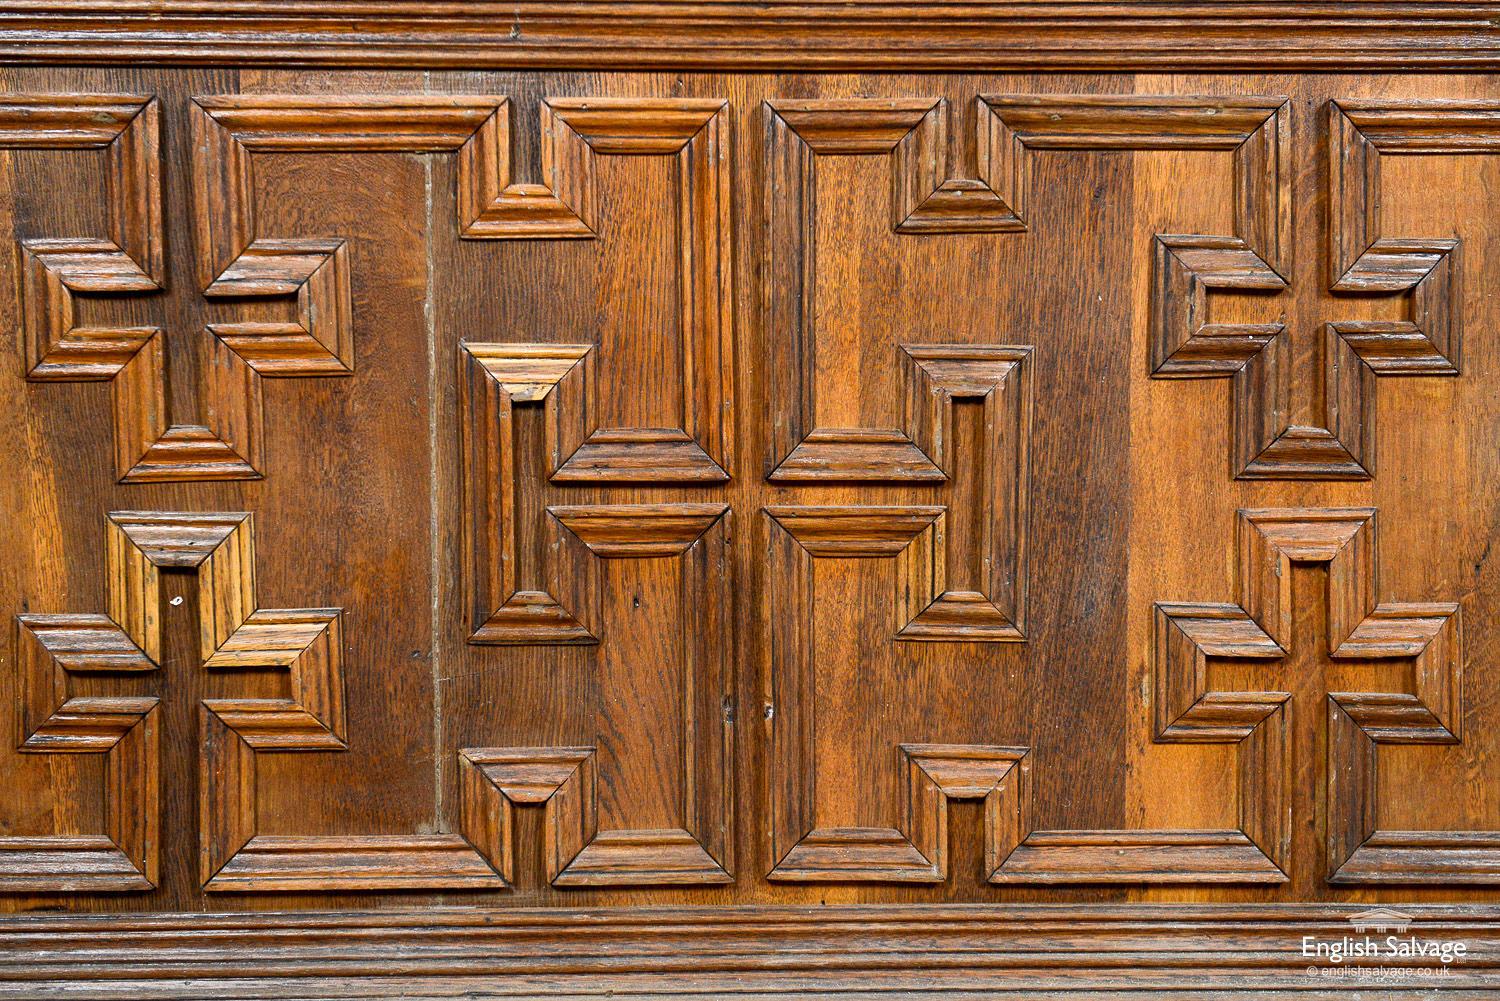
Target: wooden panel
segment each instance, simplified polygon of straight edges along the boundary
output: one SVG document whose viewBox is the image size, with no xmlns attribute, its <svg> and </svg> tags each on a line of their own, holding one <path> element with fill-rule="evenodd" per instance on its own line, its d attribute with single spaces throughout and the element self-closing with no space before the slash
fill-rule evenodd
<svg viewBox="0 0 1500 1001">
<path fill-rule="evenodd" d="M 1052 5 L 1050 67 L 1017 50 L 1016 12 L 975 2 L 966 32 L 919 5 L 847 5 L 816 29 L 825 6 L 620 5 L 608 53 L 601 19 L 566 1 L 466 15 L 418 4 L 402 19 L 314 2 L 291 14 L 233 0 L 217 19 L 169 2 L 154 23 L 74 5 L 67 35 L 36 9 L 0 13 L 0 267 L 14 352 L 0 370 L 0 604 L 9 625 L 0 660 L 0 772 L 0 998 L 64 995 L 80 980 L 137 976 L 119 996 L 190 996 L 195 982 L 272 996 L 615 992 L 1080 989 L 1312 990 L 1300 942 L 1350 934 L 1349 914 L 1394 908 L 1421 934 L 1468 941 L 1461 987 L 1487 986 L 1500 962 L 1500 729 L 1500 573 L 1491 557 L 1500 518 L 1500 303 L 1500 93 L 1481 63 L 1495 24 L 1470 4 L 1447 19 L 1395 4 L 1368 26 L 1387 40 L 1332 75 L 1315 70 L 1349 51 L 1347 11 L 1298 3 L 1280 33 L 1236 20 L 1185 30 L 1160 7 L 1125 30 L 1115 7 Z M 243 956 L 191 951 L 196 932 L 244 943 Z M 357 940 L 368 970 L 317 951 Z M 1198 54 L 1158 76 L 1165 55 L 1191 41 Z"/>
</svg>

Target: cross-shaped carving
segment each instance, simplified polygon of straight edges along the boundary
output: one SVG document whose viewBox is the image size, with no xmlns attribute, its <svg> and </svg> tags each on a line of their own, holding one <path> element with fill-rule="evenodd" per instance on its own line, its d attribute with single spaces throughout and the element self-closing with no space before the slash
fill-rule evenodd
<svg viewBox="0 0 1500 1001">
<path fill-rule="evenodd" d="M 1238 602 L 1207 604 L 1159 603 L 1156 607 L 1156 729 L 1159 742 L 1241 743 L 1241 769 L 1247 766 L 1246 738 L 1274 712 L 1290 713 L 1289 692 L 1222 690 L 1210 681 L 1211 660 L 1283 660 L 1291 651 L 1293 563 L 1327 567 L 1328 655 L 1335 660 L 1411 662 L 1412 692 L 1328 692 L 1327 825 L 1327 879 L 1336 883 L 1490 882 L 1500 858 L 1500 831 L 1380 831 L 1378 823 L 1375 745 L 1382 743 L 1429 744 L 1459 742 L 1462 711 L 1463 648 L 1460 607 L 1454 603 L 1379 602 L 1374 508 L 1245 510 L 1240 512 Z M 1262 819 L 1258 845 L 1269 857 L 1284 867 L 1291 827 L 1290 745 L 1278 743 L 1276 759 L 1257 764 L 1265 778 L 1258 789 L 1241 791 L 1254 797 L 1251 815 Z"/>
<path fill-rule="evenodd" d="M 165 575 L 189 573 L 197 575 L 200 662 L 208 672 L 284 671 L 284 694 L 276 697 L 214 697 L 201 700 L 200 871 L 205 891 L 416 888 L 503 889 L 515 878 L 509 833 L 514 805 L 545 804 L 549 824 L 561 812 L 567 829 L 549 842 L 571 872 L 552 875 L 585 883 L 640 846 L 605 844 L 583 852 L 594 831 L 593 784 L 593 748 L 523 749 L 464 748 L 458 755 L 460 782 L 459 831 L 446 834 L 338 836 L 263 834 L 259 829 L 258 756 L 265 754 L 345 751 L 347 732 L 342 670 L 341 608 L 268 609 L 256 607 L 254 521 L 249 513 L 115 512 L 105 522 L 106 612 L 26 614 L 15 617 L 20 749 L 25 753 L 105 756 L 104 830 L 98 834 L 0 837 L 0 891 L 139 891 L 159 885 L 162 801 L 159 762 L 163 699 L 154 694 L 101 695 L 79 690 L 104 679 L 156 673 L 163 662 Z M 690 838 L 662 838 L 661 854 L 692 864 L 702 852 Z"/>
<path fill-rule="evenodd" d="M 1380 152 L 1485 152 L 1494 145 L 1495 122 L 1450 106 L 1405 106 L 1346 102 L 1329 104 L 1328 295 L 1315 295 L 1313 266 L 1294 268 L 1290 248 L 1280 261 L 1240 236 L 1158 235 L 1155 245 L 1151 358 L 1153 375 L 1162 378 L 1232 378 L 1232 472 L 1241 479 L 1367 479 L 1375 474 L 1375 376 L 1459 374 L 1461 340 L 1458 305 L 1459 243 L 1454 239 L 1385 238 L 1379 231 Z M 1279 145 L 1259 166 L 1275 178 L 1275 197 L 1261 200 L 1260 211 L 1290 218 L 1294 205 L 1315 202 L 1308 191 L 1293 198 L 1289 130 L 1282 128 Z M 1213 300 L 1221 292 L 1275 294 L 1281 316 L 1267 323 L 1224 319 Z M 1404 295 L 1404 318 L 1349 320 L 1327 310 L 1348 306 L 1349 296 Z M 1237 165 L 1236 186 L 1245 185 L 1245 166 Z"/>
<path fill-rule="evenodd" d="M 121 482 L 259 478 L 263 463 L 261 377 L 347 375 L 353 368 L 348 277 L 342 241 L 288 242 L 279 256 L 239 289 L 209 289 L 209 295 L 295 296 L 298 315 L 289 322 L 210 323 L 201 396 L 203 423 L 174 423 L 169 419 L 167 330 L 159 326 L 95 326 L 82 321 L 83 299 L 161 292 L 167 288 L 162 211 L 159 103 L 147 97 L 19 96 L 0 104 L 0 144 L 13 148 L 102 149 L 107 155 L 106 180 L 110 238 L 26 238 L 21 241 L 22 278 L 19 291 L 27 379 L 34 381 L 109 381 L 112 386 L 115 466 Z M 199 197 L 199 211 L 242 213 L 242 207 Z M 173 357 L 189 355 L 178 345 Z"/>
<path fill-rule="evenodd" d="M 114 512 L 106 522 L 107 613 L 24 614 L 17 617 L 17 658 L 20 681 L 20 747 L 34 753 L 104 753 L 107 757 L 106 832 L 100 837 L 0 838 L 0 885 L 52 889 L 65 879 L 70 888 L 96 890 L 148 889 L 156 884 L 159 850 L 158 697 L 81 695 L 74 692 L 74 677 L 155 672 L 162 660 L 162 574 L 188 570 L 200 576 L 199 628 L 202 665 L 209 670 L 277 669 L 288 673 L 288 694 L 278 698 L 215 698 L 202 703 L 213 723 L 252 750 L 343 750 L 345 730 L 339 608 L 261 609 L 256 604 L 253 520 L 249 513 Z M 203 859 L 206 879 L 249 838 L 233 843 L 235 818 L 254 813 L 253 769 L 244 783 L 227 785 L 234 793 L 222 798 L 205 782 Z"/>
</svg>

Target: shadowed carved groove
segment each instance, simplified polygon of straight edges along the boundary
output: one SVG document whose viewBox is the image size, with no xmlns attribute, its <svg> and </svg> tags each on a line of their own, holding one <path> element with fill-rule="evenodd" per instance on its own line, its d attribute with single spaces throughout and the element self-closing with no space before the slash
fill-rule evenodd
<svg viewBox="0 0 1500 1001">
<path fill-rule="evenodd" d="M 597 620 L 591 609 L 597 601 L 590 562 L 562 538 L 559 524 L 547 518 L 548 547 L 558 558 L 548 561 L 546 582 L 525 582 L 519 556 L 521 523 L 517 508 L 520 484 L 516 460 L 515 405 L 545 406 L 546 448 L 550 468 L 556 469 L 583 435 L 587 369 L 581 364 L 592 348 L 587 345 L 504 345 L 463 343 L 459 353 L 459 383 L 464 417 L 461 421 L 465 587 L 470 607 L 471 643 L 517 644 L 596 644 L 597 638 L 582 619 Z"/>
<path fill-rule="evenodd" d="M 906 770 L 900 818 L 896 828 L 827 828 L 810 830 L 783 854 L 783 843 L 775 848 L 779 861 L 768 878 L 781 881 L 832 881 L 943 882 L 949 875 L 948 801 L 952 799 L 978 799 L 984 802 L 987 872 L 996 866 L 994 847 L 1014 839 L 1018 815 L 1014 795 L 1014 782 L 1005 782 L 1026 754 L 1028 749 L 972 745 L 903 744 L 898 748 L 899 762 Z"/>
<path fill-rule="evenodd" d="M 1377 824 L 1376 743 L 1447 744 L 1459 742 L 1463 661 L 1461 613 L 1457 603 L 1377 602 L 1375 511 L 1369 508 L 1244 510 L 1239 525 L 1239 602 L 1235 604 L 1158 604 L 1156 697 L 1158 741 L 1207 742 L 1231 740 L 1271 704 L 1287 700 L 1286 692 L 1217 692 L 1208 687 L 1209 658 L 1277 660 L 1286 656 L 1292 620 L 1292 563 L 1327 565 L 1328 653 L 1334 659 L 1411 661 L 1414 692 L 1336 693 L 1328 694 L 1328 879 L 1336 883 L 1493 882 L 1500 878 L 1500 832 L 1378 831 Z"/>
</svg>

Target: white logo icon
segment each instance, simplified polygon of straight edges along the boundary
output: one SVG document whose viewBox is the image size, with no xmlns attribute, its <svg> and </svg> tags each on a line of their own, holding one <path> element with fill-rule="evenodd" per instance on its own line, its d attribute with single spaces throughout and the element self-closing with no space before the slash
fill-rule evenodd
<svg viewBox="0 0 1500 1001">
<path fill-rule="evenodd" d="M 1412 915 L 1390 908 L 1378 907 L 1350 915 L 1347 919 L 1357 933 L 1364 934 L 1368 931 L 1379 933 L 1394 932 L 1398 934 L 1404 934 L 1413 919 Z"/>
</svg>

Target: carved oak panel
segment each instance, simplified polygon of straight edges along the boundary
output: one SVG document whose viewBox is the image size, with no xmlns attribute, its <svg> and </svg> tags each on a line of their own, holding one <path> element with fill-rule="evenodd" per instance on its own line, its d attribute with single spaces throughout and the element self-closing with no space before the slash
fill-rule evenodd
<svg viewBox="0 0 1500 1001">
<path fill-rule="evenodd" d="M 1491 557 L 1500 503 L 1500 222 L 1500 105 L 1489 77 L 1286 73 L 900 73 L 574 70 L 535 68 L 10 67 L 0 75 L 0 270 L 10 351 L 0 369 L 0 606 L 9 625 L 1 666 L 0 910 L 170 912 L 422 908 L 542 909 L 841 904 L 1132 905 L 1500 904 L 1500 573 Z"/>
</svg>

